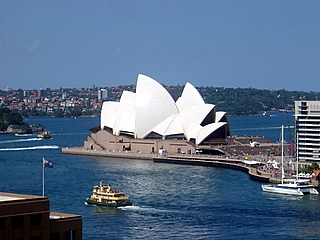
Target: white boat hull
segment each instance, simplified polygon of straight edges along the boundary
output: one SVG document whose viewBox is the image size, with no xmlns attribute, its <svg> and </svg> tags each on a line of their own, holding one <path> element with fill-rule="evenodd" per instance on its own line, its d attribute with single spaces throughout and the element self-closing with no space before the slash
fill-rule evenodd
<svg viewBox="0 0 320 240">
<path fill-rule="evenodd" d="M 276 185 L 262 185 L 262 190 L 265 192 L 275 193 L 282 194 L 292 195 L 303 196 L 304 194 L 300 189 L 290 188 L 283 187 Z"/>
<path fill-rule="evenodd" d="M 283 180 L 284 175 L 283 160 L 284 159 L 283 136 L 284 127 L 282 124 L 282 132 L 281 134 L 282 138 L 281 142 L 282 148 L 282 158 L 281 156 L 282 162 L 282 167 L 281 165 L 282 171 L 282 183 L 273 185 L 274 184 L 266 184 L 261 186 L 263 191 L 266 192 L 282 194 L 293 195 L 302 196 L 306 194 L 319 194 L 319 192 L 315 189 L 313 185 L 310 184 L 308 180 L 303 180 L 299 179 L 293 180 L 294 181 L 288 183 L 284 183 L 284 178 Z"/>
<path fill-rule="evenodd" d="M 320 193 L 314 188 L 301 188 L 301 191 L 305 194 L 310 194 L 317 195 Z"/>
<path fill-rule="evenodd" d="M 300 186 L 296 184 L 283 184 L 273 185 L 269 184 L 267 185 L 262 185 L 262 190 L 265 192 L 277 193 L 282 194 L 292 195 L 296 195 L 301 196 L 307 194 L 312 194 L 316 195 L 320 193 L 312 186 Z"/>
</svg>

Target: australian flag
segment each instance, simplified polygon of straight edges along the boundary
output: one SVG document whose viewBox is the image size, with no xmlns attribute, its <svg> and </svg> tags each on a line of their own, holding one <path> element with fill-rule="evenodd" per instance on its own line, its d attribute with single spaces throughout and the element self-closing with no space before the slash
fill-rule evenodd
<svg viewBox="0 0 320 240">
<path fill-rule="evenodd" d="M 43 161 L 44 167 L 53 168 L 53 163 L 48 161 L 43 158 Z"/>
</svg>

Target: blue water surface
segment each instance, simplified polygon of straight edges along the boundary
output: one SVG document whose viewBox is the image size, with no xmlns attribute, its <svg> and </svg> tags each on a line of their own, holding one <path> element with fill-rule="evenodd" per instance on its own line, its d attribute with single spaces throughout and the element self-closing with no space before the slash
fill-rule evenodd
<svg viewBox="0 0 320 240">
<path fill-rule="evenodd" d="M 81 146 L 90 134 L 89 128 L 99 125 L 99 118 L 77 119 L 62 119 L 39 118 L 25 120 L 29 123 L 42 123 L 54 138 L 48 140 L 38 139 L 36 135 L 19 136 L 9 135 L 0 135 L 0 191 L 36 195 L 42 195 L 42 157 L 54 163 L 54 168 L 45 168 L 45 195 L 49 197 L 51 211 L 81 214 L 83 221 L 83 239 L 278 239 L 319 239 L 320 213 L 320 205 L 319 196 L 305 196 L 301 197 L 270 194 L 262 192 L 260 183 L 250 179 L 246 173 L 240 171 L 222 168 L 155 163 L 147 160 L 117 159 L 113 158 L 67 155 L 61 154 L 61 148 Z M 287 137 L 289 133 L 287 115 L 283 113 L 276 113 L 268 117 L 229 117 L 232 135 L 264 136 L 278 142 L 282 124 L 286 125 Z M 85 205 L 85 198 L 91 194 L 93 185 L 98 184 L 101 179 L 113 187 L 126 191 L 134 202 L 133 206 L 120 209 L 112 209 Z M 290 120 L 294 121 L 291 114 Z"/>
</svg>

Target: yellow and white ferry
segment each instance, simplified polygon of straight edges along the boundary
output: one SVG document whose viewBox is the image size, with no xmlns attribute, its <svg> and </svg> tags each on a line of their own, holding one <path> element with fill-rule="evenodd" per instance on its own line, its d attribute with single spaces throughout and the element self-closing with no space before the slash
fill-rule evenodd
<svg viewBox="0 0 320 240">
<path fill-rule="evenodd" d="M 125 192 L 120 191 L 112 189 L 110 185 L 104 185 L 104 181 L 101 181 L 99 185 L 100 186 L 94 186 L 92 194 L 89 198 L 86 198 L 86 202 L 87 204 L 91 204 L 110 207 L 132 206 L 132 202 Z"/>
<path fill-rule="evenodd" d="M 50 134 L 50 132 L 46 131 L 41 133 L 37 136 L 39 137 L 37 138 L 48 139 L 52 138 Z"/>
</svg>

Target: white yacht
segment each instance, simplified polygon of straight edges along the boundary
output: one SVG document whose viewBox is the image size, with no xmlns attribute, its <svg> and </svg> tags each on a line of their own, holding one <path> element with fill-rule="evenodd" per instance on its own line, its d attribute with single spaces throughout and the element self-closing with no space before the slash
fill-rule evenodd
<svg viewBox="0 0 320 240">
<path fill-rule="evenodd" d="M 319 194 L 319 192 L 315 189 L 313 185 L 309 184 L 309 180 L 293 180 L 293 181 L 289 183 L 273 184 L 263 184 L 262 186 L 262 190 L 266 192 L 277 193 L 281 194 L 298 195 L 302 196 L 306 194 Z"/>
<path fill-rule="evenodd" d="M 283 125 L 282 128 L 282 166 L 281 164 L 282 172 L 282 180 L 281 184 L 262 184 L 262 189 L 264 192 L 277 193 L 282 194 L 295 195 L 302 196 L 306 194 L 319 194 L 319 193 L 314 187 L 314 186 L 309 183 L 309 180 L 301 180 L 297 179 L 292 181 L 288 183 L 283 183 L 284 174 L 283 167 L 283 160 L 284 156 L 283 152 Z"/>
</svg>

